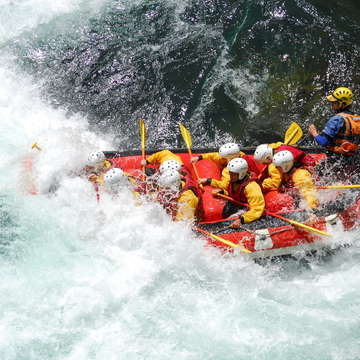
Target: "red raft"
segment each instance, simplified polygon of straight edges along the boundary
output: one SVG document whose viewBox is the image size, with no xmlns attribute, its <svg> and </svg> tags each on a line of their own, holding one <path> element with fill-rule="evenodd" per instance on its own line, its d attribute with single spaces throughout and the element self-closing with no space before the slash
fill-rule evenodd
<svg viewBox="0 0 360 360">
<path fill-rule="evenodd" d="M 197 230 L 203 234 L 207 233 L 212 235 L 205 235 L 209 245 L 218 247 L 226 252 L 235 252 L 248 253 L 252 257 L 261 257 L 293 255 L 299 252 L 304 252 L 334 247 L 334 237 L 326 237 L 293 225 L 287 222 L 271 216 L 264 216 L 260 219 L 250 224 L 243 225 L 241 229 L 232 229 L 227 226 L 238 217 L 222 218 L 222 212 L 226 201 L 212 196 L 212 186 L 204 186 L 200 212 L 202 216 L 197 225 Z M 265 196 L 267 210 L 292 220 L 305 223 L 313 228 L 335 234 L 354 229 L 360 222 L 360 198 L 348 207 L 334 210 L 333 206 L 328 209 L 320 210 L 316 222 L 306 223 L 307 214 L 299 209 L 292 211 L 285 211 L 278 207 L 283 194 L 272 192 Z M 115 167 L 119 167 L 128 173 L 136 173 L 140 168 L 141 154 L 137 152 L 120 153 L 112 152 L 105 152 L 108 159 L 112 161 Z M 221 169 L 213 162 L 208 160 L 201 160 L 196 165 L 199 177 L 221 179 Z M 183 161 L 195 179 L 195 174 L 189 159 L 189 154 L 184 150 L 173 150 Z M 313 153 L 311 155 L 317 163 L 327 158 L 323 153 Z M 193 156 L 207 152 L 218 151 L 214 149 L 200 149 L 193 152 Z M 246 155 L 251 161 L 253 155 Z M 262 165 L 258 165 L 260 172 Z M 246 149 L 241 149 L 246 152 Z"/>
</svg>

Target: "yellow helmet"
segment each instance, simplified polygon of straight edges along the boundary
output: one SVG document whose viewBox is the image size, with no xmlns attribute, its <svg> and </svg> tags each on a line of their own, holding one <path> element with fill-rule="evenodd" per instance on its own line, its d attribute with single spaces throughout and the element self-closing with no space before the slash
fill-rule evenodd
<svg viewBox="0 0 360 360">
<path fill-rule="evenodd" d="M 336 89 L 331 94 L 327 96 L 327 100 L 331 102 L 338 102 L 341 106 L 341 108 L 344 108 L 350 105 L 353 101 L 353 95 L 352 91 L 348 88 L 344 87 L 340 87 Z"/>
</svg>

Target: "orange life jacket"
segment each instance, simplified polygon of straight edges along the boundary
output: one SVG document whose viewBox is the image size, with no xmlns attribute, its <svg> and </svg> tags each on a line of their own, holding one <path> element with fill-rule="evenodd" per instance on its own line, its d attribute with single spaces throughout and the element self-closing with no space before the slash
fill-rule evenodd
<svg viewBox="0 0 360 360">
<path fill-rule="evenodd" d="M 244 180 L 243 179 L 236 190 L 235 191 L 235 186 L 236 182 L 232 182 L 229 184 L 228 191 L 230 197 L 241 202 L 246 203 L 248 202 L 247 197 L 246 197 L 244 192 L 245 188 L 250 182 L 254 181 L 258 183 L 259 181 L 256 174 L 249 172 Z"/>
<path fill-rule="evenodd" d="M 354 153 L 358 150 L 360 142 L 360 117 L 359 115 L 342 112 L 337 114 L 342 116 L 344 120 L 344 125 L 342 131 L 338 133 L 334 141 L 336 146 L 329 147 L 330 150 L 336 153 L 350 156 L 355 154 Z"/>
</svg>

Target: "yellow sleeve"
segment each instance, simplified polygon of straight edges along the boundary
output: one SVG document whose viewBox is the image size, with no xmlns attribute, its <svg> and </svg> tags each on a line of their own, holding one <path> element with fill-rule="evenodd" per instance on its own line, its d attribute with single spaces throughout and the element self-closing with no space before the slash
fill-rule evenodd
<svg viewBox="0 0 360 360">
<path fill-rule="evenodd" d="M 230 177 L 229 170 L 225 167 L 222 172 L 221 178 L 220 180 L 212 179 L 210 185 L 215 188 L 220 188 L 218 189 L 226 190 L 228 187 L 230 183 Z"/>
<path fill-rule="evenodd" d="M 273 149 L 276 149 L 280 146 L 285 144 L 282 142 L 275 142 L 277 143 L 272 143 L 268 145 Z"/>
<path fill-rule="evenodd" d="M 248 211 L 242 214 L 245 223 L 249 223 L 258 219 L 262 216 L 265 208 L 265 201 L 260 187 L 254 180 L 245 187 L 244 192 L 245 196 L 246 196 L 249 207 Z"/>
<path fill-rule="evenodd" d="M 282 176 L 281 172 L 277 169 L 275 165 L 271 163 L 268 167 L 268 171 L 269 177 L 265 178 L 262 183 L 263 190 L 266 191 L 275 190 L 279 189 L 280 186 L 282 181 Z"/>
<path fill-rule="evenodd" d="M 206 160 L 210 160 L 216 163 L 218 166 L 223 167 L 227 165 L 227 160 L 221 157 L 218 152 L 211 152 L 213 153 L 209 153 L 201 154 L 202 158 L 202 159 Z"/>
<path fill-rule="evenodd" d="M 177 213 L 175 219 L 175 221 L 184 221 L 188 220 L 192 221 L 195 217 L 195 213 L 199 202 L 199 200 L 191 190 L 187 190 L 181 194 L 178 200 L 178 208 Z"/>
<path fill-rule="evenodd" d="M 301 168 L 296 170 L 292 176 L 292 178 L 294 185 L 299 191 L 302 198 L 305 199 L 309 207 L 312 209 L 316 208 L 318 205 L 318 199 L 313 180 L 311 175 L 309 171 Z"/>
<path fill-rule="evenodd" d="M 182 164 L 184 164 L 183 163 L 180 157 L 177 155 L 168 150 L 162 150 L 151 155 L 146 158 L 147 162 L 152 164 L 155 165 L 159 165 L 168 160 L 175 160 Z"/>
</svg>

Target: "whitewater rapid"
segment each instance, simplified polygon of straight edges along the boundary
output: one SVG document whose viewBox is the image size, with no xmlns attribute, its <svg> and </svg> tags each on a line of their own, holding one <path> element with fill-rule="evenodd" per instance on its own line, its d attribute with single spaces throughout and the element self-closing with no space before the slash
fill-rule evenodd
<svg viewBox="0 0 360 360">
<path fill-rule="evenodd" d="M 204 359 L 360 359 L 360 289 L 359 270 L 360 252 L 357 233 L 339 234 L 339 240 L 352 245 L 338 250 L 333 256 L 260 265 L 240 256 L 224 256 L 215 249 L 206 248 L 203 240 L 192 232 L 190 226 L 171 222 L 162 209 L 156 204 L 135 205 L 130 191 L 125 188 L 116 199 L 104 193 L 98 205 L 92 186 L 85 180 L 70 174 L 85 163 L 88 152 L 99 149 L 114 150 L 112 136 L 97 133 L 90 127 L 86 117 L 67 113 L 66 109 L 53 107 L 44 99 L 41 83 L 17 68 L 16 61 L 3 52 L 0 67 L 0 227 L 0 360 L 33 360 Z M 1 2 L 1 24 L 0 40 L 6 42 L 62 13 L 78 11 L 86 3 L 67 0 L 57 5 L 50 1 Z M 32 178 L 25 176 L 23 160 L 31 158 L 33 165 Z M 27 193 L 29 179 L 35 183 L 40 194 L 31 195 Z M 48 189 L 55 180 L 59 184 L 56 193 L 49 193 Z M 102 4 L 93 2 L 92 12 L 100 11 Z M 35 140 L 42 147 L 41 152 L 30 147 Z"/>
</svg>

